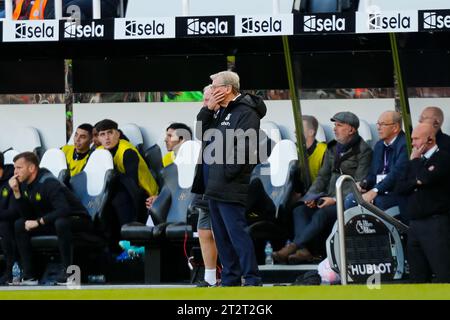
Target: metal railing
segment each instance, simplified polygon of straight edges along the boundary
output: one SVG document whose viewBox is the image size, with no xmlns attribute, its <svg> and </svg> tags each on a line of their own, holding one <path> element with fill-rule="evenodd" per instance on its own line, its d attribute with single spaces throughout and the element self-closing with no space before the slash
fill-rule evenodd
<svg viewBox="0 0 450 320">
<path fill-rule="evenodd" d="M 355 199 L 358 204 L 371 212 L 380 218 L 388 222 L 398 229 L 400 233 L 406 233 L 408 226 L 399 221 L 372 204 L 365 201 L 362 197 L 357 187 L 354 179 L 349 175 L 341 175 L 336 182 L 336 200 L 338 224 L 339 240 L 340 266 L 339 271 L 340 271 L 341 283 L 343 285 L 347 285 L 347 262 L 346 255 L 345 232 L 344 207 L 344 202 L 342 190 L 343 183 L 347 181 L 350 183 Z"/>
</svg>

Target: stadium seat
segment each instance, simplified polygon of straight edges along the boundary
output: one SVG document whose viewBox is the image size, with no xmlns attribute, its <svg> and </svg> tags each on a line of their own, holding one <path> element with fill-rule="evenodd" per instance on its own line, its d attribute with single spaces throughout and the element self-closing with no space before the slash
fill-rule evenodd
<svg viewBox="0 0 450 320">
<path fill-rule="evenodd" d="M 319 123 L 316 135 L 316 139 L 317 141 L 327 143 L 327 139 L 326 136 L 325 131 L 322 125 Z"/>
<path fill-rule="evenodd" d="M 123 133 L 129 140 L 138 150 L 142 155 L 143 153 L 143 137 L 139 127 L 135 124 L 131 123 L 126 123 L 128 124 L 125 124 L 119 128 Z"/>
<path fill-rule="evenodd" d="M 132 223 L 122 226 L 121 234 L 123 239 L 129 240 L 135 245 L 142 245 L 146 247 L 145 254 L 145 283 L 159 283 L 161 279 L 161 262 L 160 258 L 161 246 L 163 242 L 168 241 L 180 242 L 184 239 L 193 239 L 193 226 L 188 224 L 189 209 L 194 195 L 190 192 L 194 177 L 196 165 L 198 160 L 201 148 L 200 142 L 196 141 L 186 141 L 180 148 L 174 163 L 166 167 L 162 171 L 165 184 L 150 210 L 150 214 L 153 224 L 145 224 L 141 222 Z"/>
<path fill-rule="evenodd" d="M 37 155 L 39 159 L 41 159 L 44 151 L 42 146 L 40 137 L 39 133 L 37 129 L 33 127 L 25 127 L 17 130 L 12 143 L 12 148 L 20 153 L 28 151 L 33 152 Z"/>
<path fill-rule="evenodd" d="M 59 181 L 67 185 L 69 181 L 70 177 L 70 173 L 68 169 L 65 155 L 63 151 L 59 149 L 53 148 L 47 150 L 44 154 L 40 162 L 40 167 L 48 169 Z"/>
<path fill-rule="evenodd" d="M 254 240 L 274 241 L 287 239 L 289 234 L 286 224 L 287 212 L 287 208 L 293 188 L 293 175 L 297 166 L 297 155 L 295 143 L 290 140 L 282 140 L 276 144 L 267 163 L 257 165 L 253 171 L 250 182 L 248 223 L 249 221 L 248 231 Z"/>
<path fill-rule="evenodd" d="M 261 130 L 263 130 L 271 140 L 273 140 L 275 144 L 282 140 L 280 130 L 278 126 L 275 122 L 269 121 L 261 121 L 260 126 Z"/>
<path fill-rule="evenodd" d="M 12 149 L 10 149 L 4 152 L 4 161 L 5 165 L 13 165 L 14 162 L 13 161 L 14 157 L 20 153 L 16 150 Z"/>
<path fill-rule="evenodd" d="M 364 120 L 362 119 L 360 119 L 360 125 L 358 131 L 361 137 L 371 146 L 372 146 L 372 141 L 373 139 L 369 124 Z"/>
<path fill-rule="evenodd" d="M 161 150 L 158 144 L 154 144 L 154 145 L 147 149 L 144 153 L 144 159 L 158 185 L 160 190 L 161 190 L 164 184 L 164 179 L 163 181 L 161 170 L 162 172 L 163 167 Z"/>
</svg>

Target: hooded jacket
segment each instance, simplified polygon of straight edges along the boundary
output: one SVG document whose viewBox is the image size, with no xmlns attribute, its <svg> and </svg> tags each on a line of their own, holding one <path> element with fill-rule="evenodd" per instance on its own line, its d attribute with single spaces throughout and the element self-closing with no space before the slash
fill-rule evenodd
<svg viewBox="0 0 450 320">
<path fill-rule="evenodd" d="M 198 165 L 192 189 L 192 193 L 205 194 L 208 198 L 219 201 L 235 203 L 245 206 L 247 202 L 247 197 L 251 172 L 257 163 L 258 155 L 258 135 L 260 127 L 260 120 L 265 116 L 267 109 L 261 97 L 248 94 L 241 94 L 234 100 L 230 102 L 226 108 L 222 108 L 215 112 L 206 108 L 202 108 L 197 116 L 197 120 L 202 127 L 203 155 L 202 164 Z M 206 171 L 208 177 L 203 177 Z M 255 139 L 250 138 L 253 134 Z"/>
</svg>

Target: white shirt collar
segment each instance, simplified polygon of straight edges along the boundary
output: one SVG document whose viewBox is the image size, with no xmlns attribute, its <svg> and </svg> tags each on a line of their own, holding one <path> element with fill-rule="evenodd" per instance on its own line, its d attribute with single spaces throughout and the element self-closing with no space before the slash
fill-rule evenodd
<svg viewBox="0 0 450 320">
<path fill-rule="evenodd" d="M 424 157 L 428 159 L 438 150 L 438 146 L 436 144 L 434 147 L 427 151 L 424 155 Z"/>
<path fill-rule="evenodd" d="M 388 146 L 392 145 L 395 141 L 397 139 L 398 135 L 396 136 L 388 143 L 384 142 L 385 147 L 386 146 Z"/>
</svg>

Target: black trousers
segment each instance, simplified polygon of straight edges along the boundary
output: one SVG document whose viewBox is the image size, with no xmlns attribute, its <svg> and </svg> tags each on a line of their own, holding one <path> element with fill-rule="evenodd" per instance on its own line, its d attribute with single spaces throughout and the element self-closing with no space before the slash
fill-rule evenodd
<svg viewBox="0 0 450 320">
<path fill-rule="evenodd" d="M 66 268 L 72 264 L 73 256 L 73 233 L 80 232 L 88 232 L 92 231 L 92 223 L 90 217 L 86 216 L 72 216 L 68 217 L 63 217 L 59 218 L 52 224 L 40 226 L 30 231 L 25 230 L 25 219 L 21 218 L 16 221 L 14 226 L 17 245 L 22 264 L 24 278 L 33 278 L 35 275 L 33 268 L 31 238 L 38 235 L 47 235 L 56 234 L 58 238 L 58 246 L 63 267 Z"/>
<path fill-rule="evenodd" d="M 428 218 L 410 221 L 410 227 L 408 231 L 407 252 L 408 259 L 410 266 L 410 277 L 412 282 L 421 283 L 427 282 L 446 283 L 450 283 L 450 234 L 449 217 L 446 215 L 436 215 Z M 436 277 L 432 280 L 432 274 Z"/>
<path fill-rule="evenodd" d="M 15 238 L 14 233 L 14 221 L 0 221 L 0 231 L 1 243 L 3 251 L 5 256 L 6 264 L 6 273 L 12 273 L 12 268 L 15 261 L 17 261 L 17 254 Z"/>
</svg>

